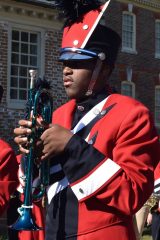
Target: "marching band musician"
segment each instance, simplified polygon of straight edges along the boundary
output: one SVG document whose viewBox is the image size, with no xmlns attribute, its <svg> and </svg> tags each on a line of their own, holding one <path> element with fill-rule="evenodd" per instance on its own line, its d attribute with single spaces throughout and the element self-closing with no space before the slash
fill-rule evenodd
<svg viewBox="0 0 160 240">
<path fill-rule="evenodd" d="M 154 189 L 153 194 L 152 194 L 155 199 L 156 205 L 155 203 L 154 209 L 155 210 L 151 212 L 152 216 L 151 221 L 151 231 L 153 240 L 159 240 L 160 238 L 160 164 L 159 162 L 155 170 L 154 175 L 155 178 L 154 183 Z"/>
<path fill-rule="evenodd" d="M 2 215 L 7 208 L 10 200 L 10 196 L 13 194 L 16 189 L 18 181 L 17 170 L 18 172 L 18 165 L 17 163 L 15 154 L 13 150 L 8 143 L 7 144 L 4 140 L 0 139 L 0 215 Z M 3 95 L 3 88 L 4 87 L 0 86 L 0 103 Z"/>
<path fill-rule="evenodd" d="M 107 83 L 114 68 L 121 40 L 118 34 L 111 29 L 100 24 L 100 20 L 110 1 L 102 5 L 97 1 L 63 1 L 59 2 L 67 8 L 66 12 L 69 17 L 64 29 L 60 59 L 63 64 L 63 80 L 65 89 L 70 101 L 58 108 L 53 114 L 53 123 L 41 136 L 37 144 L 37 153 L 41 148 L 40 161 L 46 161 L 50 158 L 50 185 L 47 190 L 48 196 L 48 204 L 46 220 L 46 240 L 62 240 L 66 239 L 75 240 L 95 240 L 99 239 L 116 240 L 135 240 L 132 217 L 139 210 L 149 197 L 153 190 L 154 176 L 154 170 L 159 160 L 160 147 L 156 131 L 148 109 L 141 103 L 134 99 L 118 94 L 112 94 L 109 90 Z M 21 152 L 27 153 L 26 142 L 26 136 L 31 124 L 29 120 L 19 120 L 20 128 L 15 128 L 14 133 L 16 134 L 15 141 L 20 147 Z"/>
</svg>

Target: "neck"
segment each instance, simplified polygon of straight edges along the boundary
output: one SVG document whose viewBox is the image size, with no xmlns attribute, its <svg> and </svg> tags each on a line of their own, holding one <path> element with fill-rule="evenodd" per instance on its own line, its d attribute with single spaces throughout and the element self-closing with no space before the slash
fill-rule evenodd
<svg viewBox="0 0 160 240">
<path fill-rule="evenodd" d="M 102 94 L 108 95 L 107 94 L 109 93 L 108 89 L 108 85 L 106 85 L 102 88 L 98 89 L 95 91 L 93 91 L 91 95 L 84 95 L 86 96 L 79 98 L 81 99 L 76 99 L 76 103 L 78 104 L 88 100 L 94 98 L 99 95 Z"/>
</svg>

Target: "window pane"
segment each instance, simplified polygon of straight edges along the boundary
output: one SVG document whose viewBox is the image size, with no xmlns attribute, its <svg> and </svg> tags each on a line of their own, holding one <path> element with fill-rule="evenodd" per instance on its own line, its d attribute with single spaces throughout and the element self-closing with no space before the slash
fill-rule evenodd
<svg viewBox="0 0 160 240">
<path fill-rule="evenodd" d="M 13 40 L 17 40 L 18 42 L 19 38 L 19 31 L 12 31 L 12 38 Z"/>
<path fill-rule="evenodd" d="M 28 33 L 26 32 L 21 32 L 21 41 L 26 42 L 28 42 Z"/>
<path fill-rule="evenodd" d="M 37 54 L 37 45 L 30 45 L 30 54 Z"/>
<path fill-rule="evenodd" d="M 122 46 L 126 48 L 133 49 L 134 45 L 134 34 L 135 36 L 134 27 L 134 16 L 125 13 L 124 15 L 123 13 L 122 24 Z"/>
<path fill-rule="evenodd" d="M 22 42 L 21 47 L 21 52 L 24 53 L 28 53 L 28 44 L 23 44 Z"/>
<path fill-rule="evenodd" d="M 160 88 L 155 88 L 155 121 L 157 125 L 160 125 Z"/>
<path fill-rule="evenodd" d="M 27 88 L 27 79 L 25 78 L 20 78 L 19 85 L 20 88 Z"/>
<path fill-rule="evenodd" d="M 133 94 L 132 84 L 126 83 L 122 83 L 121 88 L 121 93 L 124 95 L 128 96 L 132 96 Z"/>
<path fill-rule="evenodd" d="M 18 75 L 18 67 L 14 66 L 12 66 L 11 69 L 11 75 L 19 76 Z"/>
<path fill-rule="evenodd" d="M 35 32 L 35 33 L 28 31 L 14 29 L 13 31 L 12 29 L 12 35 L 11 46 L 12 44 L 11 53 L 11 66 L 10 87 L 10 98 L 16 100 L 27 100 L 28 96 L 28 83 L 30 79 L 29 74 L 29 69 L 34 69 L 39 70 L 37 69 L 38 65 L 38 61 L 40 58 L 39 53 L 40 53 L 38 44 L 39 42 L 38 40 L 39 34 Z"/>
<path fill-rule="evenodd" d="M 155 37 L 155 43 L 156 47 L 155 45 L 156 49 L 156 54 L 160 55 L 160 22 L 156 22 L 156 27 L 155 32 L 156 30 Z"/>
<path fill-rule="evenodd" d="M 156 108 L 155 111 L 155 120 L 158 126 L 159 124 L 160 126 L 160 108 Z"/>
<path fill-rule="evenodd" d="M 160 89 L 157 88 L 155 92 L 155 100 L 156 106 L 160 106 Z"/>
<path fill-rule="evenodd" d="M 12 63 L 17 64 L 19 63 L 19 55 L 17 54 L 12 54 L 12 61 L 11 59 Z"/>
<path fill-rule="evenodd" d="M 15 52 L 19 52 L 19 43 L 15 42 L 12 42 L 12 51 Z"/>
<path fill-rule="evenodd" d="M 37 57 L 32 56 L 31 58 L 30 56 L 30 65 L 33 66 L 37 66 Z"/>
<path fill-rule="evenodd" d="M 37 43 L 37 34 L 30 34 L 30 42 L 33 43 Z"/>
<path fill-rule="evenodd" d="M 28 65 L 28 56 L 26 55 L 21 55 L 21 64 L 24 65 Z"/>
<path fill-rule="evenodd" d="M 18 78 L 11 77 L 11 87 L 18 87 Z"/>
<path fill-rule="evenodd" d="M 20 76 L 26 76 L 27 78 L 27 74 L 28 68 L 27 67 L 20 67 Z"/>
<path fill-rule="evenodd" d="M 10 98 L 13 99 L 17 99 L 18 96 L 17 91 L 16 89 L 11 89 L 10 92 Z"/>
<path fill-rule="evenodd" d="M 22 100 L 26 100 L 27 98 L 27 91 L 25 90 L 20 90 L 19 93 L 19 99 Z"/>
</svg>

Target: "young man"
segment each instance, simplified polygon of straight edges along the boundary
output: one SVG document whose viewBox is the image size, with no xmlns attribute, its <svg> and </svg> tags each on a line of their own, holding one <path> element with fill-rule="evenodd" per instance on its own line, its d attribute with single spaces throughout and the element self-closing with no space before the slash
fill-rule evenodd
<svg viewBox="0 0 160 240">
<path fill-rule="evenodd" d="M 2 215 L 7 208 L 10 200 L 11 195 L 13 194 L 16 189 L 18 182 L 18 178 L 17 173 L 18 169 L 18 165 L 17 163 L 15 154 L 13 150 L 9 145 L 9 144 L 4 141 L 5 140 L 0 139 L 0 215 Z M 0 103 L 2 98 L 3 92 L 3 88 L 4 87 L 0 86 Z"/>
<path fill-rule="evenodd" d="M 114 67 L 120 43 L 120 37 L 116 32 L 98 23 L 109 2 L 85 13 L 76 7 L 80 4 L 85 10 L 90 8 L 88 1 L 74 1 L 76 8 L 66 5 L 76 15 L 80 13 L 79 18 L 75 21 L 69 21 L 64 30 L 60 59 L 63 63 L 63 80 L 66 93 L 71 100 L 56 110 L 53 114 L 53 124 L 41 136 L 36 148 L 43 149 L 39 160 L 44 161 L 50 160 L 50 185 L 48 189 L 48 205 L 46 221 L 46 240 L 62 240 L 66 239 L 79 240 L 95 240 L 99 239 L 120 240 L 135 240 L 132 215 L 139 210 L 149 197 L 153 190 L 154 169 L 159 160 L 159 149 L 158 137 L 148 110 L 144 105 L 134 99 L 116 94 L 111 94 L 108 89 L 107 82 Z M 16 135 L 15 142 L 19 144 L 21 152 L 29 153 L 25 146 L 27 140 L 25 136 L 30 133 L 31 121 L 19 120 L 20 127 L 14 130 Z"/>
</svg>

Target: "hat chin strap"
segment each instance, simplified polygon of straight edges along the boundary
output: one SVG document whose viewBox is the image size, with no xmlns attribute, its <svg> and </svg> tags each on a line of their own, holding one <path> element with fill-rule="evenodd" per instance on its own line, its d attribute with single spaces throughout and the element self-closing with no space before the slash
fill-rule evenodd
<svg viewBox="0 0 160 240">
<path fill-rule="evenodd" d="M 95 84 L 98 78 L 98 76 L 100 72 L 102 65 L 103 61 L 102 63 L 102 60 L 98 59 L 97 61 L 93 72 L 92 75 L 88 88 L 88 89 L 85 95 L 88 96 L 92 95 Z"/>
</svg>

